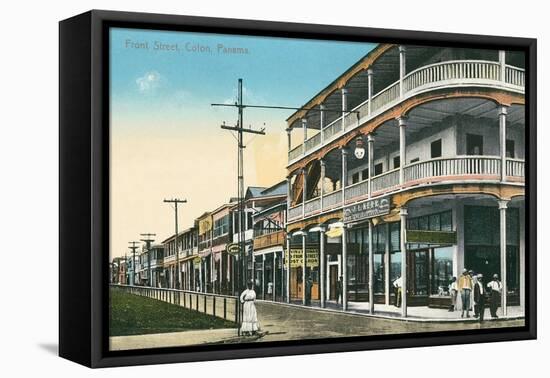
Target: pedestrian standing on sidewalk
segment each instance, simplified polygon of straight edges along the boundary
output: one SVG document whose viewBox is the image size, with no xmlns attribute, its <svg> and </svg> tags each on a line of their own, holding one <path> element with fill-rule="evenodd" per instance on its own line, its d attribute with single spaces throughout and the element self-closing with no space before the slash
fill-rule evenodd
<svg viewBox="0 0 550 378">
<path fill-rule="evenodd" d="M 402 297 L 402 278 L 400 275 L 393 283 L 396 293 L 396 297 L 395 306 L 397 307 L 401 307 Z"/>
<path fill-rule="evenodd" d="M 489 289 L 490 293 L 490 312 L 492 318 L 498 318 L 497 313 L 498 308 L 501 300 L 501 294 L 502 286 L 497 274 L 493 274 L 493 280 L 487 284 L 487 288 Z"/>
<path fill-rule="evenodd" d="M 472 289 L 472 280 L 467 269 L 464 269 L 458 281 L 458 289 L 460 293 L 462 302 L 462 308 L 461 317 L 464 317 L 464 313 L 466 310 L 466 317 L 469 318 L 470 304 L 470 300 Z"/>
<path fill-rule="evenodd" d="M 311 297 L 313 282 L 313 280 L 311 276 L 309 276 L 306 281 L 305 286 L 305 297 L 306 299 L 305 304 L 308 306 L 312 305 L 311 304 Z"/>
<path fill-rule="evenodd" d="M 454 312 L 457 308 L 457 303 L 458 289 L 456 277 L 452 277 L 451 282 L 449 285 L 449 293 L 451 297 L 451 305 L 449 309 L 449 312 Z"/>
<path fill-rule="evenodd" d="M 247 287 L 242 293 L 240 297 L 240 301 L 243 306 L 243 311 L 241 327 L 241 332 L 245 335 L 252 335 L 256 333 L 259 329 L 256 307 L 255 306 L 256 294 L 253 288 L 253 282 L 248 282 Z"/>
<path fill-rule="evenodd" d="M 481 323 L 484 319 L 485 307 L 486 298 L 485 300 L 485 291 L 483 281 L 483 275 L 479 273 L 476 277 L 476 282 L 474 286 L 474 305 L 475 317 L 479 319 Z"/>
<path fill-rule="evenodd" d="M 343 277 L 341 276 L 340 275 L 336 284 L 336 303 L 339 304 L 341 300 L 343 303 L 343 295 L 342 297 L 343 289 Z"/>
</svg>

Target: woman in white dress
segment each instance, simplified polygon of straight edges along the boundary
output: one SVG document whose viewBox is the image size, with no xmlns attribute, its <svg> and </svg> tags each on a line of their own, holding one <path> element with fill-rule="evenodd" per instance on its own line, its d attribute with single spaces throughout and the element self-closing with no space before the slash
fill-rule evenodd
<svg viewBox="0 0 550 378">
<path fill-rule="evenodd" d="M 248 288 L 243 291 L 240 297 L 240 300 L 243 305 L 242 321 L 241 328 L 241 332 L 246 335 L 251 334 L 255 334 L 259 329 L 259 327 L 256 308 L 254 303 L 256 298 L 256 294 L 253 288 L 252 281 L 247 284 Z"/>
</svg>

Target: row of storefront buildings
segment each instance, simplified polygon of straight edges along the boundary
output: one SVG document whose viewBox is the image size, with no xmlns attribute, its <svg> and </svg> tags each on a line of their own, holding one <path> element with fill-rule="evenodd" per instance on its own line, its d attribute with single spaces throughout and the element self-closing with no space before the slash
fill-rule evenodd
<svg viewBox="0 0 550 378">
<path fill-rule="evenodd" d="M 406 317 L 408 306 L 446 307 L 450 302 L 448 282 L 466 268 L 488 277 L 498 274 L 508 295 L 502 297 L 505 305 L 524 305 L 526 244 L 525 239 L 525 185 L 528 169 L 525 163 L 525 60 L 522 52 L 380 44 L 311 99 L 287 119 L 288 149 L 287 180 L 268 188 L 248 188 L 245 200 L 246 216 L 244 220 L 248 277 L 253 277 L 260 298 L 285 301 L 297 301 L 323 307 L 329 302 L 338 302 L 346 311 L 349 302 L 368 302 L 371 312 L 376 304 L 392 304 L 395 299 L 394 281 L 401 276 L 407 291 L 401 311 Z M 235 279 L 237 227 L 236 202 L 229 202 L 198 217 L 192 227 L 142 251 L 136 264 L 134 283 L 176 288 L 175 263 L 181 264 L 181 289 L 234 295 L 238 290 Z M 129 282 L 123 268 L 111 279 Z"/>
</svg>

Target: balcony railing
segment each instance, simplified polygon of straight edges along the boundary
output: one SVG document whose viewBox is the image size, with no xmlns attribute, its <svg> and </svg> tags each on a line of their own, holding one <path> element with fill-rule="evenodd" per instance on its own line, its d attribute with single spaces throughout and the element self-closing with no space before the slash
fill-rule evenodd
<svg viewBox="0 0 550 378">
<path fill-rule="evenodd" d="M 525 163 L 523 160 L 517 159 L 507 159 L 506 164 L 506 175 L 510 177 L 521 177 L 519 178 L 525 177 Z"/>
<path fill-rule="evenodd" d="M 489 180 L 500 181 L 501 171 L 501 158 L 496 156 L 459 156 L 452 158 L 438 158 L 409 164 L 403 167 L 404 181 L 400 184 L 400 168 L 394 169 L 371 178 L 371 198 L 395 191 L 405 189 L 411 186 L 429 184 L 439 182 L 460 182 L 476 180 L 480 181 Z M 342 190 L 337 190 L 323 196 L 322 209 L 320 196 L 305 202 L 304 216 L 308 217 L 322 212 L 340 208 L 344 205 L 342 201 Z M 345 205 L 356 202 L 364 200 L 369 198 L 368 189 L 368 179 L 345 187 Z M 517 182 L 524 180 L 525 161 L 518 159 L 506 159 L 506 179 Z M 289 209 L 288 220 L 294 220 L 302 218 L 302 203 Z"/>
<path fill-rule="evenodd" d="M 258 236 L 255 237 L 253 242 L 254 250 L 258 250 L 258 249 L 270 247 L 278 245 L 284 245 L 285 241 L 285 232 L 282 230 L 278 230 L 278 231 Z"/>
<path fill-rule="evenodd" d="M 376 116 L 390 107 L 394 106 L 405 99 L 419 92 L 446 87 L 469 85 L 486 86 L 523 91 L 525 84 L 525 71 L 520 68 L 507 65 L 502 74 L 500 64 L 496 62 L 479 60 L 466 60 L 462 61 L 450 61 L 426 65 L 408 73 L 403 79 L 403 92 L 400 87 L 400 81 L 396 81 L 373 96 L 370 101 L 370 113 L 368 99 L 351 110 L 354 113 L 347 113 L 344 117 L 340 117 L 325 126 L 321 132 L 305 141 L 305 150 L 303 143 L 288 152 L 289 163 L 299 160 L 304 154 L 315 150 L 322 145 L 321 141 L 326 145 L 339 136 Z M 359 123 L 358 121 L 356 112 L 359 112 Z M 341 126 L 345 123 L 345 129 Z M 504 79 L 500 76 L 504 75 Z"/>
</svg>

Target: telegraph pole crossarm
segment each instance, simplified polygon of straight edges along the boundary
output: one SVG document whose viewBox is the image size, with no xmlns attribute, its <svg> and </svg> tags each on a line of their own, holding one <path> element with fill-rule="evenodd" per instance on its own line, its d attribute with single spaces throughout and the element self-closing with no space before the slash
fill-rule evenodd
<svg viewBox="0 0 550 378">
<path fill-rule="evenodd" d="M 135 261 L 135 257 L 136 249 L 139 248 L 137 244 L 139 243 L 136 241 L 132 241 L 128 243 L 131 244 L 128 248 L 132 250 L 132 274 L 131 278 L 132 278 L 130 283 L 131 285 L 135 285 L 136 265 Z"/>
</svg>

